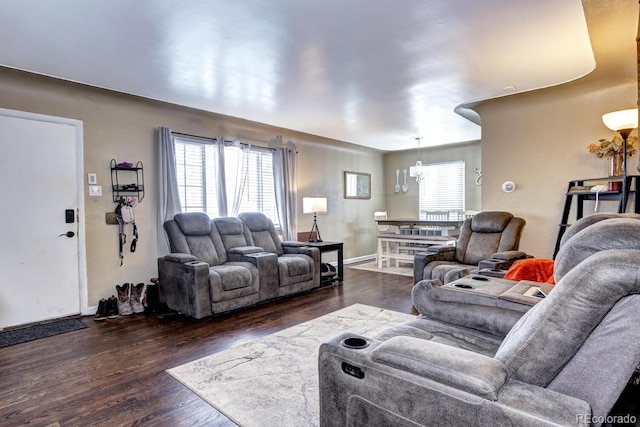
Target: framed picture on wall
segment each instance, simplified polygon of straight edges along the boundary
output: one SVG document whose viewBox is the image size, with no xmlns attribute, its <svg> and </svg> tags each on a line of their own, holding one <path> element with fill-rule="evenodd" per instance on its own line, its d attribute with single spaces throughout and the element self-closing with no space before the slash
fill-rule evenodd
<svg viewBox="0 0 640 427">
<path fill-rule="evenodd" d="M 344 199 L 371 199 L 371 174 L 365 173 L 344 171 Z"/>
</svg>

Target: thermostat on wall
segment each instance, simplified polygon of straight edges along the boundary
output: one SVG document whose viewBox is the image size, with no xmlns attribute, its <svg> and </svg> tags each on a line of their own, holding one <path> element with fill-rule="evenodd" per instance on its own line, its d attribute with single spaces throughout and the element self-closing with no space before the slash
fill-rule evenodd
<svg viewBox="0 0 640 427">
<path fill-rule="evenodd" d="M 515 183 L 511 181 L 507 181 L 502 184 L 502 191 L 506 193 L 510 193 L 514 191 L 516 187 Z"/>
</svg>

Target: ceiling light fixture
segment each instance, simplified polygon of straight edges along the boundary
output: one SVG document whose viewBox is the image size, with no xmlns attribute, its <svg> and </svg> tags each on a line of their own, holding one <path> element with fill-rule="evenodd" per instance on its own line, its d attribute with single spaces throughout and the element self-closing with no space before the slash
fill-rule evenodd
<svg viewBox="0 0 640 427">
<path fill-rule="evenodd" d="M 410 177 L 415 178 L 417 183 L 419 183 L 423 180 L 424 168 L 422 164 L 421 157 L 421 146 L 420 148 L 421 137 L 414 138 L 418 141 L 418 158 L 416 162 L 415 166 L 410 166 Z"/>
</svg>

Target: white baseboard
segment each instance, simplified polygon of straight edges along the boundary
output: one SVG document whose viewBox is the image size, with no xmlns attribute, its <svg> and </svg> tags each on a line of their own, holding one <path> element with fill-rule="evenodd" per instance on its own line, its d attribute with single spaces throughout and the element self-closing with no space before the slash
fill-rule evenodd
<svg viewBox="0 0 640 427">
<path fill-rule="evenodd" d="M 369 254 L 371 255 L 366 255 L 358 257 L 346 259 L 343 260 L 343 265 L 345 265 L 366 261 L 371 260 L 376 258 L 376 254 Z M 334 266 L 337 266 L 337 261 L 331 261 L 333 262 L 328 263 Z"/>
</svg>

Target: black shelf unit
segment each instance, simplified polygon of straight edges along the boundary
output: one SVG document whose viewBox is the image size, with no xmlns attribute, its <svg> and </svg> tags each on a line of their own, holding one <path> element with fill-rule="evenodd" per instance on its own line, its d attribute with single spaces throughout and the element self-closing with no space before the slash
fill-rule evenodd
<svg viewBox="0 0 640 427">
<path fill-rule="evenodd" d="M 555 258 L 558 251 L 561 239 L 566 230 L 571 224 L 569 224 L 569 216 L 574 197 L 576 200 L 576 216 L 575 220 L 581 219 L 584 215 L 584 202 L 588 200 L 594 200 L 607 201 L 618 201 L 618 207 L 617 212 L 622 213 L 626 212 L 628 204 L 629 198 L 633 198 L 633 212 L 640 213 L 640 199 L 637 195 L 639 175 L 628 175 L 624 176 L 598 178 L 580 179 L 569 181 L 566 193 L 564 206 L 553 256 Z M 608 189 L 597 192 L 595 192 L 590 189 L 597 185 L 606 185 Z"/>
<path fill-rule="evenodd" d="M 143 164 L 140 160 L 133 167 L 118 166 L 118 162 L 114 159 L 112 159 L 110 164 L 113 201 L 114 203 L 118 203 L 121 199 L 128 197 L 132 197 L 136 199 L 138 203 L 142 201 L 145 193 Z M 127 183 L 120 183 L 123 181 Z"/>
</svg>

